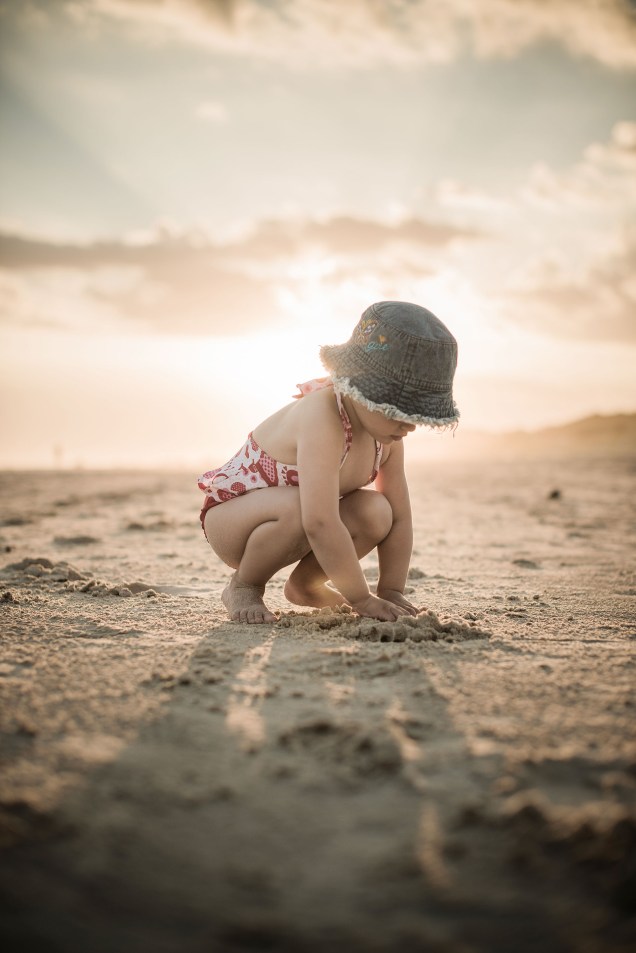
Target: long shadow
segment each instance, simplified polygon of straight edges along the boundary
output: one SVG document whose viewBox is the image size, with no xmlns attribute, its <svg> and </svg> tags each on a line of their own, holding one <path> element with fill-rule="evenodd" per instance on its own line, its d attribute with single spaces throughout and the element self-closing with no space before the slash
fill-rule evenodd
<svg viewBox="0 0 636 953">
<path fill-rule="evenodd" d="M 331 632 L 310 637 L 295 629 L 261 629 L 258 634 L 236 629 L 245 651 L 232 659 L 215 630 L 201 640 L 185 673 L 173 683 L 148 689 L 171 694 L 165 709 L 114 762 L 92 771 L 84 784 L 49 819 L 23 818 L 30 833 L 0 857 L 3 948 L 66 953 L 193 953 L 258 950 L 291 951 L 476 951 L 492 953 L 576 950 L 582 927 L 570 926 L 573 905 L 587 897 L 588 883 L 567 886 L 565 899 L 553 897 L 555 886 L 564 885 L 572 863 L 538 834 L 536 856 L 524 864 L 515 856 L 520 826 L 541 828 L 536 818 L 521 817 L 512 827 L 497 825 L 483 808 L 500 765 L 471 755 L 421 661 L 427 652 L 440 659 L 451 648 L 428 644 L 356 643 Z M 490 651 L 486 643 L 467 643 L 451 649 L 467 661 Z M 611 921 L 619 951 L 623 927 Z"/>
</svg>

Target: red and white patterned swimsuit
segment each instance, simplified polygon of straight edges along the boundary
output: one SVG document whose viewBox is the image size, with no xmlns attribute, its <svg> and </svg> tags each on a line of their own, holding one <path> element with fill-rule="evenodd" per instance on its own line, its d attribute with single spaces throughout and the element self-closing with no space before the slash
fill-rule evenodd
<svg viewBox="0 0 636 953">
<path fill-rule="evenodd" d="M 200 516 L 203 527 L 207 509 L 251 491 L 272 486 L 299 486 L 299 477 L 296 465 L 280 463 L 260 448 L 250 433 L 244 446 L 222 467 L 205 472 L 198 480 L 198 486 L 207 495 Z M 351 422 L 342 402 L 341 394 L 335 393 L 344 433 L 344 448 L 339 467 L 344 464 L 352 443 L 353 435 Z M 333 386 L 331 378 L 321 378 L 297 385 L 300 392 L 299 397 Z M 382 444 L 377 441 L 373 471 L 368 483 L 374 482 L 378 474 L 383 451 Z"/>
</svg>

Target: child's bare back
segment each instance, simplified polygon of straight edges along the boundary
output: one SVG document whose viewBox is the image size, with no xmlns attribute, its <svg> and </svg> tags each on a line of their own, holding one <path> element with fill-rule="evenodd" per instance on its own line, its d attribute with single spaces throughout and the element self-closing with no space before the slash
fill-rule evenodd
<svg viewBox="0 0 636 953">
<path fill-rule="evenodd" d="M 411 513 L 404 469 L 403 440 L 419 423 L 434 427 L 454 426 L 459 416 L 451 395 L 457 352 L 455 339 L 435 316 L 419 306 L 398 302 L 381 302 L 366 310 L 346 345 L 322 348 L 321 357 L 332 376 L 300 385 L 302 399 L 289 403 L 257 426 L 230 462 L 203 475 L 198 482 L 207 498 L 200 518 L 207 538 L 217 555 L 236 572 L 222 595 L 231 620 L 263 624 L 277 620 L 263 600 L 266 585 L 276 571 L 297 562 L 285 586 L 285 597 L 294 604 L 320 607 L 347 604 L 361 615 L 389 621 L 418 610 L 403 596 L 412 545 Z M 379 563 L 379 578 L 375 594 L 370 593 L 359 560 L 377 546 Z"/>
</svg>

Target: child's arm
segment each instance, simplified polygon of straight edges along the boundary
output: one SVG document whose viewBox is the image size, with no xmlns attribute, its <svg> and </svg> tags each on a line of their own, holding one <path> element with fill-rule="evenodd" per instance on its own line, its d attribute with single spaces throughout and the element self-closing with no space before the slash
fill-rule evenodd
<svg viewBox="0 0 636 953">
<path fill-rule="evenodd" d="M 411 614 L 416 614 L 417 610 L 403 595 L 407 577 L 412 550 L 413 540 L 412 519 L 408 488 L 404 471 L 404 447 L 401 441 L 391 445 L 389 457 L 381 467 L 376 482 L 376 487 L 387 499 L 393 511 L 393 524 L 388 536 L 378 545 L 379 577 L 377 588 L 378 596 L 404 608 Z"/>
<path fill-rule="evenodd" d="M 315 556 L 324 572 L 351 606 L 362 615 L 390 621 L 406 613 L 393 600 L 387 602 L 371 593 L 363 573 L 350 535 L 339 515 L 339 473 L 343 444 L 342 424 L 335 408 L 333 414 L 327 412 L 323 402 L 313 402 L 304 415 L 297 441 L 297 462 L 299 473 L 300 496 L 303 527 Z"/>
</svg>

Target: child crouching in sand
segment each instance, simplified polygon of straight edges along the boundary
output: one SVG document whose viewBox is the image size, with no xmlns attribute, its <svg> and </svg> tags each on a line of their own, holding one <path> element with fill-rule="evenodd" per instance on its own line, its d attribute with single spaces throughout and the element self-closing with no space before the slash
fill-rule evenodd
<svg viewBox="0 0 636 953">
<path fill-rule="evenodd" d="M 293 604 L 314 608 L 347 604 L 361 616 L 390 621 L 419 611 L 403 596 L 412 548 L 412 520 L 404 467 L 403 439 L 420 424 L 439 429 L 456 424 L 459 415 L 451 393 L 457 358 L 457 343 L 446 327 L 427 309 L 406 302 L 386 301 L 371 305 L 363 314 L 347 344 L 320 348 L 321 360 L 332 376 L 299 385 L 301 399 L 289 403 L 257 426 L 245 444 L 225 466 L 203 473 L 197 485 L 207 494 L 200 521 L 213 551 L 235 572 L 221 597 L 232 621 L 269 624 L 277 619 L 263 601 L 266 584 L 278 570 L 297 562 L 284 588 L 285 597 Z M 358 560 L 378 547 L 379 577 L 375 594 L 371 593 Z"/>
</svg>

